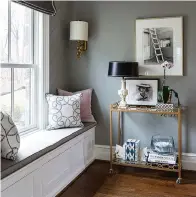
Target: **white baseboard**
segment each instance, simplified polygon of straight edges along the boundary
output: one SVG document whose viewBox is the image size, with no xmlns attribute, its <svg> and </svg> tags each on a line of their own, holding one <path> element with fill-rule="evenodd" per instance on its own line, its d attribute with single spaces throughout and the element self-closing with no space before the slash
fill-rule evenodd
<svg viewBox="0 0 196 197">
<path fill-rule="evenodd" d="M 183 169 L 196 171 L 196 154 L 192 153 L 182 153 L 182 167 Z M 110 154 L 110 147 L 105 145 L 95 145 L 95 155 L 96 159 L 103 160 L 109 160 Z M 114 151 L 114 146 L 113 149 Z"/>
</svg>

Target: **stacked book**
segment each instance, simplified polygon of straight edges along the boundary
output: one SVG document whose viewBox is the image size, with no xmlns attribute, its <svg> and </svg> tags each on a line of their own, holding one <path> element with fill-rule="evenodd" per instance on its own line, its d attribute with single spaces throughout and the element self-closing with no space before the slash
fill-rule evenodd
<svg viewBox="0 0 196 197">
<path fill-rule="evenodd" d="M 171 164 L 176 164 L 177 160 L 177 155 L 175 153 L 171 155 L 162 155 L 152 151 L 150 151 L 148 157 L 148 162 L 155 163 Z"/>
</svg>

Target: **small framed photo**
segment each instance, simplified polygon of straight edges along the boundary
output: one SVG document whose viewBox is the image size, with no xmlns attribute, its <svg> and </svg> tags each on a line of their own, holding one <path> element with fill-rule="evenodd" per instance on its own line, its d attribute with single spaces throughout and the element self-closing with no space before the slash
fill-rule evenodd
<svg viewBox="0 0 196 197">
<path fill-rule="evenodd" d="M 126 80 L 126 87 L 128 91 L 128 95 L 126 99 L 128 105 L 139 105 L 150 106 L 154 106 L 157 104 L 158 96 L 158 87 L 159 79 L 155 79 L 137 78 L 133 78 L 135 79 Z"/>
<path fill-rule="evenodd" d="M 166 71 L 168 76 L 183 76 L 183 17 L 169 17 L 165 18 L 160 18 L 138 19 L 136 21 L 136 58 L 139 63 L 139 74 L 146 76 L 164 76 L 164 70 L 161 65 L 163 62 L 167 62 L 171 64 L 172 68 Z"/>
</svg>

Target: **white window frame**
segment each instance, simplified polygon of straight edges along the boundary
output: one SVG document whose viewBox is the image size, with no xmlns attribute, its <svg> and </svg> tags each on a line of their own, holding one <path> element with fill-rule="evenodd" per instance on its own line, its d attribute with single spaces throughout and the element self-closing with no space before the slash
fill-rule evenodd
<svg viewBox="0 0 196 197">
<path fill-rule="evenodd" d="M 34 99 L 34 109 L 35 121 L 34 119 L 35 124 L 28 127 L 20 130 L 20 134 L 22 135 L 38 130 L 42 130 L 46 128 L 48 116 L 47 109 L 47 105 L 45 97 L 45 94 L 49 92 L 49 16 L 36 11 L 33 11 L 33 18 L 32 16 L 33 22 L 33 38 L 32 38 L 34 46 L 33 45 L 34 50 L 32 50 L 33 55 L 33 64 L 25 64 L 5 63 L 1 63 L 0 67 L 3 68 L 33 68 L 35 73 L 34 74 L 35 79 L 33 80 L 35 84 L 34 85 L 35 90 L 34 91 L 35 94 Z M 12 87 L 11 94 L 13 94 L 13 86 L 14 88 L 13 84 Z M 11 49 L 9 45 L 8 50 Z"/>
<path fill-rule="evenodd" d="M 37 86 L 36 86 L 38 93 L 37 91 L 38 97 L 37 95 L 38 101 L 38 112 L 37 116 L 38 120 L 37 119 L 38 127 L 41 130 L 45 129 L 48 123 L 48 105 L 45 98 L 45 94 L 49 92 L 49 16 L 45 14 L 39 14 L 39 34 L 42 35 L 42 39 L 39 43 L 39 61 L 37 69 L 38 75 L 39 80 L 37 82 Z"/>
</svg>

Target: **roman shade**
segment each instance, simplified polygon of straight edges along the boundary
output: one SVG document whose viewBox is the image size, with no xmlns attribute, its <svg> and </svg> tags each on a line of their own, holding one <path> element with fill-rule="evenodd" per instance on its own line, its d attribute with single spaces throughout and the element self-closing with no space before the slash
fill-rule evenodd
<svg viewBox="0 0 196 197">
<path fill-rule="evenodd" d="M 35 10 L 46 14 L 54 16 L 56 14 L 56 10 L 53 0 L 45 1 L 35 1 L 19 0 L 12 0 L 12 1 L 20 4 Z"/>
</svg>

